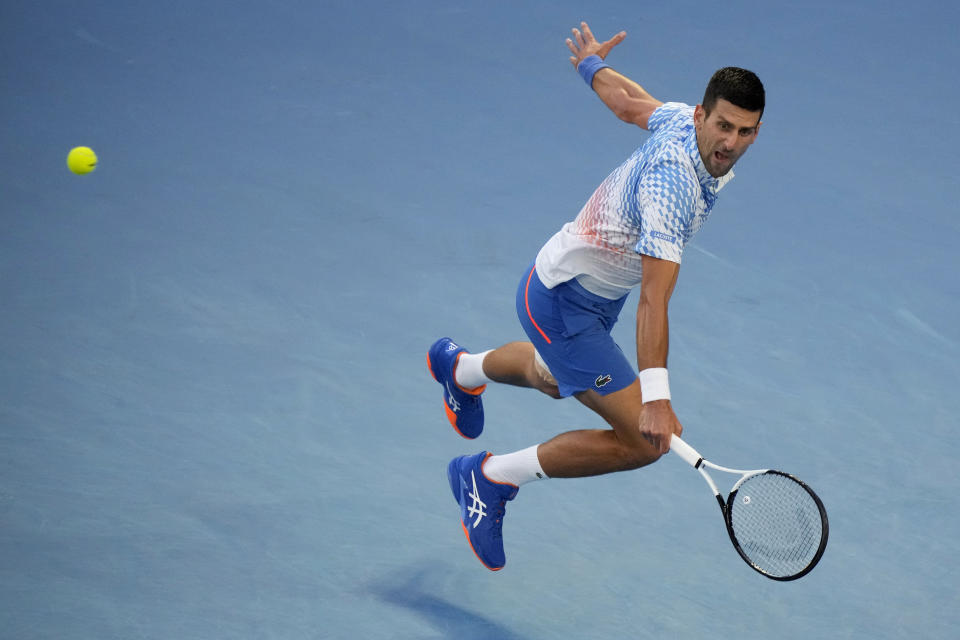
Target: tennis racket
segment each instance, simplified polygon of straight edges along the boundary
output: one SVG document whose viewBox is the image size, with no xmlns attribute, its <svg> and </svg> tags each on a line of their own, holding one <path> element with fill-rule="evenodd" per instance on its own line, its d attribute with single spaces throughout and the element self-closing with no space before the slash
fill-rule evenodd
<svg viewBox="0 0 960 640">
<path fill-rule="evenodd" d="M 810 487 L 790 474 L 770 469 L 744 470 L 726 468 L 705 460 L 699 453 L 677 436 L 673 434 L 670 449 L 700 472 L 713 492 L 720 506 L 729 536 L 735 548 L 744 561 L 754 569 L 768 578 L 781 581 L 795 580 L 809 573 L 823 556 L 828 538 L 828 519 L 823 503 Z M 725 501 L 706 468 L 740 475 Z"/>
</svg>

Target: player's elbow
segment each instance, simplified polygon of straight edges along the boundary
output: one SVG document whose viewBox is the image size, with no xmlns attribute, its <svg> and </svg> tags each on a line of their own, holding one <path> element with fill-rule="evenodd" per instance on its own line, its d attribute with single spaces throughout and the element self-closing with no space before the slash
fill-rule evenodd
<svg viewBox="0 0 960 640">
<path fill-rule="evenodd" d="M 630 124 L 635 124 L 643 128 L 647 128 L 649 118 L 653 110 L 648 102 L 631 97 L 625 93 L 610 101 L 610 108 L 619 119 Z"/>
<path fill-rule="evenodd" d="M 617 96 L 610 102 L 609 106 L 612 112 L 620 119 L 625 122 L 633 123 L 636 116 L 637 112 L 634 102 L 625 93 Z"/>
</svg>

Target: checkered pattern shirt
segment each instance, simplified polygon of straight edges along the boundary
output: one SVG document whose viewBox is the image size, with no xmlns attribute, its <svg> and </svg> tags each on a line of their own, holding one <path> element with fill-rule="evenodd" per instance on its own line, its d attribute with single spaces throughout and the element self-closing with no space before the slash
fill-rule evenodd
<svg viewBox="0 0 960 640">
<path fill-rule="evenodd" d="M 680 103 L 665 103 L 655 110 L 648 121 L 651 137 L 602 182 L 574 220 L 568 223 L 543 246 L 536 261 L 538 275 L 548 288 L 576 277 L 587 290 L 609 298 L 619 298 L 641 282 L 641 254 L 680 263 L 684 245 L 698 232 L 709 215 L 719 191 L 733 176 L 732 171 L 718 180 L 707 172 L 699 153 L 693 119 L 694 107 Z"/>
</svg>

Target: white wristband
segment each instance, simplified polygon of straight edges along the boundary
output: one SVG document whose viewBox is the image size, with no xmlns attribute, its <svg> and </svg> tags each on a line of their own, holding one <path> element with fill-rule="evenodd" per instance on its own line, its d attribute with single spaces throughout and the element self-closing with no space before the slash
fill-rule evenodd
<svg viewBox="0 0 960 640">
<path fill-rule="evenodd" d="M 671 400 L 669 385 L 668 369 L 664 368 L 649 368 L 640 371 L 639 375 L 643 404 L 664 399 Z"/>
</svg>

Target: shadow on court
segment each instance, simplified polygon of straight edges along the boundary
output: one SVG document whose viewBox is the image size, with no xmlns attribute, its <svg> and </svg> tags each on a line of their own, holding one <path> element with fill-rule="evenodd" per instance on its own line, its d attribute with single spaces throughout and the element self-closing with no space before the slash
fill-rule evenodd
<svg viewBox="0 0 960 640">
<path fill-rule="evenodd" d="M 491 638 L 507 640 L 524 640 L 524 638 L 502 625 L 441 597 L 431 592 L 430 584 L 441 584 L 438 570 L 421 570 L 412 571 L 409 575 L 395 572 L 377 582 L 372 582 L 367 585 L 366 592 L 389 604 L 404 608 L 420 616 L 435 627 L 445 637 L 455 637 L 467 640 L 485 640 Z"/>
</svg>

